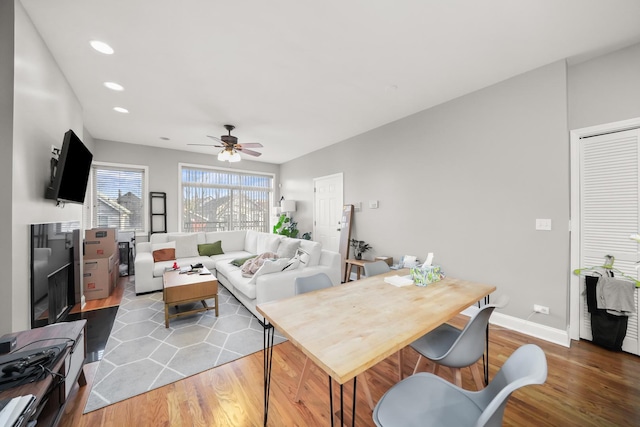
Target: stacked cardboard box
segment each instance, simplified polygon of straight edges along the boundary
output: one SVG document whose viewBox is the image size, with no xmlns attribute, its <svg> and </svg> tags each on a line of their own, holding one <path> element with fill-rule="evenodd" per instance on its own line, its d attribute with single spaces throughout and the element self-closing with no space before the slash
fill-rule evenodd
<svg viewBox="0 0 640 427">
<path fill-rule="evenodd" d="M 83 264 L 83 290 L 86 300 L 94 300 L 108 297 L 115 287 L 118 276 L 119 266 L 119 254 L 115 228 L 96 228 L 85 231 L 84 253 Z"/>
</svg>

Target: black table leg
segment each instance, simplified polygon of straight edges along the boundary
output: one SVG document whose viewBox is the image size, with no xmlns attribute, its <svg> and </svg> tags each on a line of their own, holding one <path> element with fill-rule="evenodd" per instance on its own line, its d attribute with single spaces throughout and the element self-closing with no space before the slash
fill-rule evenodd
<svg viewBox="0 0 640 427">
<path fill-rule="evenodd" d="M 331 426 L 334 427 L 334 418 L 335 416 L 333 402 L 332 379 L 329 375 L 330 412 L 331 418 Z M 341 426 L 344 426 L 344 385 L 340 383 L 340 420 Z M 356 397 L 357 379 L 357 375 L 354 380 L 353 396 L 352 417 L 352 427 L 355 427 L 356 405 Z"/>
<path fill-rule="evenodd" d="M 485 335 L 485 354 L 483 354 L 483 363 L 484 377 L 485 387 L 489 382 L 489 359 L 488 361 L 489 355 L 489 322 L 487 324 Z M 485 304 L 489 304 L 490 300 L 489 294 L 484 298 Z M 485 356 L 486 353 L 486 358 Z"/>
<path fill-rule="evenodd" d="M 354 380 L 353 393 L 353 397 L 352 416 L 352 427 L 355 427 L 356 406 L 356 394 L 357 380 L 357 376 L 355 376 L 353 382 Z"/>
<path fill-rule="evenodd" d="M 329 382 L 330 403 L 330 411 L 331 427 L 334 427 L 334 419 L 333 400 L 332 384 L 332 380 L 331 376 L 328 376 Z"/>
<path fill-rule="evenodd" d="M 270 388 L 270 382 L 272 367 L 274 335 L 274 330 L 273 326 L 265 321 L 263 325 L 264 327 L 263 331 L 264 345 L 264 426 L 267 426 L 268 411 Z"/>
</svg>

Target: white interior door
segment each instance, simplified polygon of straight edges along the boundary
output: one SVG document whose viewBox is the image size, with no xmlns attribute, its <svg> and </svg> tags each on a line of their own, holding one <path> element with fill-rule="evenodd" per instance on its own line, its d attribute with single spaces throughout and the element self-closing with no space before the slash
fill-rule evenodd
<svg viewBox="0 0 640 427">
<path fill-rule="evenodd" d="M 579 205 L 580 212 L 579 243 L 579 264 L 581 268 L 604 265 L 604 255 L 613 255 L 615 259 L 614 267 L 630 277 L 637 278 L 636 263 L 639 259 L 638 243 L 630 239 L 630 235 L 640 231 L 640 170 L 639 165 L 640 155 L 640 130 L 635 129 L 607 134 L 582 138 L 579 142 Z M 635 354 L 640 354 L 638 327 L 638 292 L 636 289 L 635 298 L 636 314 L 629 318 L 626 337 L 623 343 L 623 350 Z M 592 340 L 590 319 L 584 295 L 584 280 L 580 280 L 580 338 Z"/>
<path fill-rule="evenodd" d="M 314 240 L 320 242 L 325 249 L 337 252 L 339 251 L 340 228 L 339 228 L 343 204 L 343 176 L 341 172 L 338 174 L 316 178 L 314 178 L 315 197 L 314 198 Z"/>
</svg>

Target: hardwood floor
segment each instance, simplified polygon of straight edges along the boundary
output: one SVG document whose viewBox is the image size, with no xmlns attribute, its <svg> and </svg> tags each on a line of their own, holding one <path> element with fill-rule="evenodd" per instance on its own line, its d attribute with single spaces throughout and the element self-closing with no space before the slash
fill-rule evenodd
<svg viewBox="0 0 640 427">
<path fill-rule="evenodd" d="M 613 353 L 584 341 L 572 342 L 571 348 L 566 348 L 498 327 L 490 326 L 490 379 L 514 350 L 525 343 L 535 343 L 545 351 L 548 363 L 548 379 L 544 385 L 526 387 L 515 392 L 510 399 L 504 415 L 504 426 L 640 426 L 640 357 L 624 353 Z M 263 354 L 259 352 L 180 381 L 90 413 L 82 415 L 98 363 L 84 366 L 88 385 L 82 388 L 75 385 L 59 426 L 173 426 L 262 426 L 263 408 Z M 293 402 L 298 377 L 306 357 L 289 342 L 275 346 L 271 387 L 269 426 L 330 426 L 329 411 L 328 378 L 317 368 L 313 368 L 300 403 Z M 396 356 L 379 363 L 366 373 L 373 398 L 377 401 L 397 379 Z M 358 386 L 356 426 L 374 426 L 362 389 Z M 418 355 L 410 348 L 405 348 L 403 373 L 411 374 Z M 474 390 L 473 380 L 469 369 L 463 369 L 463 387 Z M 464 325 L 466 318 L 460 315 L 450 323 L 458 326 Z M 351 387 L 346 386 L 346 396 L 351 396 Z M 442 376 L 447 377 L 448 369 L 442 368 Z"/>
</svg>

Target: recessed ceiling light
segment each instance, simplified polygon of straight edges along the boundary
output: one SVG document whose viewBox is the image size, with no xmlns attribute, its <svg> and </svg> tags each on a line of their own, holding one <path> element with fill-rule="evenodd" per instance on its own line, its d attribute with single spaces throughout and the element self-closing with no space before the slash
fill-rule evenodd
<svg viewBox="0 0 640 427">
<path fill-rule="evenodd" d="M 114 53 L 114 51 L 112 47 L 105 43 L 100 41 L 95 40 L 90 42 L 90 45 L 96 50 L 104 54 L 108 54 L 109 55 Z"/>
<path fill-rule="evenodd" d="M 113 109 L 118 112 L 121 113 L 129 113 L 129 110 L 126 109 L 122 107 L 114 107 Z"/>
<path fill-rule="evenodd" d="M 103 82 L 104 86 L 112 90 L 117 91 L 122 91 L 125 89 L 121 85 L 114 82 Z"/>
<path fill-rule="evenodd" d="M 160 138 L 160 139 L 165 141 L 169 141 L 171 139 L 168 137 L 163 137 L 165 136 L 161 137 Z"/>
</svg>

